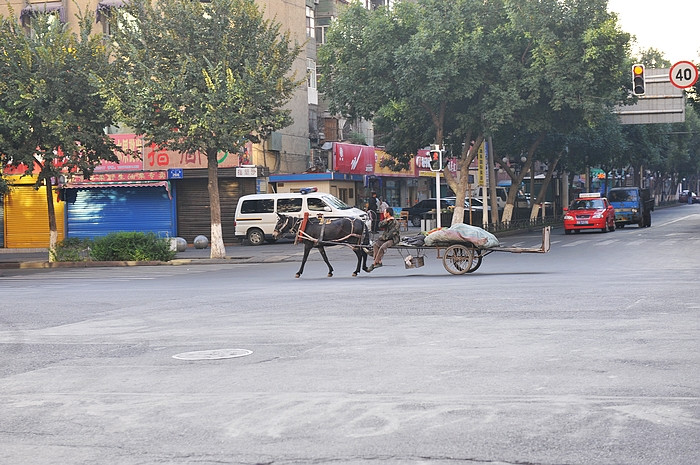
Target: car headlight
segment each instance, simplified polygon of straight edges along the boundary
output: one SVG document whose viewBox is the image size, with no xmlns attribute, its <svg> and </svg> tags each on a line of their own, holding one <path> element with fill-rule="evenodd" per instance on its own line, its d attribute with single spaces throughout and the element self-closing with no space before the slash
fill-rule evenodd
<svg viewBox="0 0 700 465">
<path fill-rule="evenodd" d="M 574 220 L 574 217 L 571 215 L 568 214 L 564 215 L 564 220 Z"/>
<path fill-rule="evenodd" d="M 638 211 L 638 209 L 634 208 L 631 209 L 632 213 L 636 214 Z"/>
<path fill-rule="evenodd" d="M 604 215 L 604 211 L 597 211 L 593 214 L 592 218 L 602 218 Z"/>
</svg>

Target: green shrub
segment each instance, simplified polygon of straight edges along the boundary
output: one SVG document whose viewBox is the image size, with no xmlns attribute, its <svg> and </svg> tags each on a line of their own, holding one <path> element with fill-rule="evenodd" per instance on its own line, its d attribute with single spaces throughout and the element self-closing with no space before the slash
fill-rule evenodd
<svg viewBox="0 0 700 465">
<path fill-rule="evenodd" d="M 84 261 L 89 258 L 93 240 L 90 239 L 76 238 L 67 238 L 57 244 L 55 250 L 50 250 L 50 252 L 54 261 L 63 262 L 71 262 Z"/>
<path fill-rule="evenodd" d="M 118 232 L 99 238 L 94 239 L 90 254 L 91 259 L 97 261 L 170 261 L 176 256 L 176 252 L 170 249 L 170 241 L 166 238 L 160 238 L 155 233 L 132 232 Z"/>
</svg>

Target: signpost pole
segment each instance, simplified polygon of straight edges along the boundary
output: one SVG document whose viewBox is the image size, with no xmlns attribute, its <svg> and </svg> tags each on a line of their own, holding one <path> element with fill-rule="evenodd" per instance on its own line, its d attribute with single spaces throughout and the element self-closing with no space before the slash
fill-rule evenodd
<svg viewBox="0 0 700 465">
<path fill-rule="evenodd" d="M 441 228 L 441 207 L 440 184 L 440 175 L 441 171 L 435 171 L 436 181 L 436 219 L 437 217 L 436 226 L 437 228 Z"/>
</svg>

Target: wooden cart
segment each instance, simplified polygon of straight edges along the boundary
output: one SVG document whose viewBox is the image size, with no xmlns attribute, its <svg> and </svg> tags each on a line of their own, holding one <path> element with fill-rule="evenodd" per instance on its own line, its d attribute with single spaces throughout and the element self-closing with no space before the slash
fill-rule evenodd
<svg viewBox="0 0 700 465">
<path fill-rule="evenodd" d="M 551 226 L 546 226 L 542 231 L 542 242 L 539 248 L 506 247 L 502 246 L 487 248 L 480 248 L 469 242 L 453 243 L 429 246 L 397 245 L 390 247 L 399 251 L 406 264 L 406 268 L 417 268 L 424 265 L 424 254 L 426 250 L 437 250 L 437 259 L 442 259 L 444 268 L 452 274 L 458 275 L 475 272 L 480 266 L 484 257 L 494 252 L 525 253 L 545 253 L 549 251 L 550 245 Z"/>
</svg>

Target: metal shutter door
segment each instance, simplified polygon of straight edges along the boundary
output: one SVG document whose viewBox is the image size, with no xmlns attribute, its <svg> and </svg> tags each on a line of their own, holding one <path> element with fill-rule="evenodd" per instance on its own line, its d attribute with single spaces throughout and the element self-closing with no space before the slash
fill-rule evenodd
<svg viewBox="0 0 700 465">
<path fill-rule="evenodd" d="M 75 203 L 68 204 L 67 219 L 67 236 L 88 238 L 104 236 L 110 233 L 124 231 L 154 232 L 162 237 L 175 236 L 175 219 L 174 202 L 163 187 L 116 187 L 114 188 L 95 188 L 78 190 Z"/>
<path fill-rule="evenodd" d="M 49 229 L 46 196 L 46 187 L 42 186 L 36 191 L 33 186 L 15 186 L 11 192 L 5 196 L 5 248 L 47 248 L 49 244 Z M 56 201 L 56 192 L 54 191 L 54 205 L 59 243 L 64 237 L 65 226 L 64 217 L 64 207 L 65 203 Z"/>
<path fill-rule="evenodd" d="M 177 187 L 178 236 L 183 237 L 190 245 L 196 236 L 203 235 L 211 241 L 210 206 L 207 185 L 207 179 L 201 178 L 178 180 Z M 247 189 L 246 193 L 251 193 L 255 191 L 255 178 L 219 178 L 219 190 L 223 239 L 226 244 L 235 242 L 234 227 L 233 223 L 238 199 L 242 195 L 241 188 Z"/>
</svg>

